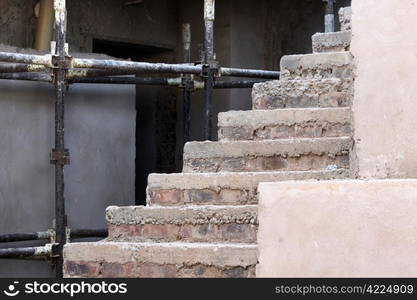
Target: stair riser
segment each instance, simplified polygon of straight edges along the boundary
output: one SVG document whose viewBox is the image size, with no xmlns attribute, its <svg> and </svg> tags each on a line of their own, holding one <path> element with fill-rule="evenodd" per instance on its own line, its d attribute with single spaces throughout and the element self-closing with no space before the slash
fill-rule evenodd
<svg viewBox="0 0 417 300">
<path fill-rule="evenodd" d="M 348 51 L 350 50 L 351 38 L 351 31 L 339 31 L 341 32 L 325 33 L 319 33 L 315 34 L 312 38 L 312 42 L 313 52 L 316 53 L 337 52 Z"/>
<path fill-rule="evenodd" d="M 170 175 L 156 174 L 149 175 L 149 185 L 147 191 L 147 202 L 149 206 L 157 206 L 204 205 L 254 205 L 258 204 L 257 193 L 257 186 L 262 182 L 290 181 L 295 180 L 324 180 L 339 179 L 349 177 L 345 169 L 337 171 L 288 173 L 235 173 L 223 174 L 219 173 L 215 174 L 174 174 Z"/>
<path fill-rule="evenodd" d="M 279 155 L 267 157 L 258 157 L 252 156 L 236 158 L 229 157 L 215 158 L 190 159 L 184 160 L 184 165 L 183 172 L 196 172 L 200 173 L 209 172 L 251 172 L 274 171 L 301 171 L 324 170 L 331 165 L 335 165 L 339 168 L 345 169 L 349 168 L 349 156 L 347 153 L 334 156 L 320 155 L 301 155 L 298 157 L 284 157 Z"/>
<path fill-rule="evenodd" d="M 250 224 L 221 224 L 223 225 L 211 224 L 196 225 L 188 224 L 181 225 L 169 224 L 161 224 L 157 225 L 153 224 L 135 225 L 111 225 L 109 227 L 109 241 L 128 242 L 173 242 L 178 241 L 187 242 L 218 243 L 222 242 L 233 243 L 256 243 L 257 237 L 257 230 L 258 226 Z"/>
<path fill-rule="evenodd" d="M 64 275 L 68 278 L 126 278 L 137 277 L 142 278 L 153 277 L 167 278 L 184 277 L 216 277 L 237 278 L 254 277 L 258 251 L 256 245 L 234 244 L 164 243 L 121 243 L 99 242 L 97 243 L 67 244 L 64 249 Z"/>
<path fill-rule="evenodd" d="M 351 25 L 352 11 L 351 7 L 344 7 L 339 10 L 339 19 L 341 27 L 341 30 L 344 31 L 351 30 Z"/>
<path fill-rule="evenodd" d="M 296 124 L 294 125 L 279 125 L 265 126 L 257 128 L 245 127 L 224 127 L 219 129 L 219 140 L 224 141 L 231 141 L 248 140 L 255 141 L 271 139 L 305 138 L 335 137 L 348 136 L 351 134 L 351 129 L 349 124 L 333 123 L 329 123 L 319 124 L 315 122 L 307 122 L 301 125 Z"/>
<path fill-rule="evenodd" d="M 119 263 L 97 262 L 88 262 L 66 261 L 64 267 L 65 278 L 254 278 L 256 273 L 256 266 L 242 267 L 233 267 L 225 268 L 200 264 L 196 264 L 191 266 L 185 266 L 173 264 L 139 263 L 135 262 L 131 262 L 123 264 Z"/>
<path fill-rule="evenodd" d="M 273 81 L 254 85 L 252 93 L 253 109 L 258 110 L 263 110 L 289 108 L 310 108 L 341 107 L 348 107 L 353 97 L 352 80 L 342 80 L 333 79 L 334 80 L 287 80 Z"/>
<path fill-rule="evenodd" d="M 281 79 L 284 80 L 297 79 L 328 78 L 351 79 L 353 76 L 353 70 L 352 57 L 346 52 L 335 52 L 333 53 L 326 53 L 306 55 L 298 55 L 284 56 L 281 60 Z"/>
<path fill-rule="evenodd" d="M 150 205 L 173 206 L 185 205 L 189 204 L 194 205 L 252 205 L 258 203 L 257 195 L 256 191 L 258 189 L 255 187 L 242 190 L 222 188 L 220 191 L 212 189 L 206 189 L 174 190 L 176 189 L 164 190 L 159 189 L 153 190 L 149 190 L 148 193 L 149 200 L 148 201 Z"/>
</svg>

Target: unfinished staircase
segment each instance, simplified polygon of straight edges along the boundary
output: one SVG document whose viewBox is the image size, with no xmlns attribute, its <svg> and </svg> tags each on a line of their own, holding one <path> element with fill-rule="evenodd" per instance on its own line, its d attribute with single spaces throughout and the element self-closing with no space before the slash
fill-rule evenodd
<svg viewBox="0 0 417 300">
<path fill-rule="evenodd" d="M 257 186 L 261 182 L 296 180 L 324 180 L 349 177 L 350 153 L 352 148 L 350 103 L 352 98 L 352 59 L 349 52 L 350 38 L 349 9 L 341 9 L 342 32 L 317 34 L 313 38 L 314 54 L 286 56 L 281 61 L 281 80 L 256 85 L 253 90 L 253 111 L 233 111 L 219 114 L 219 142 L 192 142 L 185 145 L 183 174 L 154 174 L 149 176 L 147 195 L 148 207 L 109 207 L 106 213 L 109 231 L 109 239 L 98 243 L 68 244 L 64 251 L 66 277 L 254 277 L 257 263 Z"/>
</svg>

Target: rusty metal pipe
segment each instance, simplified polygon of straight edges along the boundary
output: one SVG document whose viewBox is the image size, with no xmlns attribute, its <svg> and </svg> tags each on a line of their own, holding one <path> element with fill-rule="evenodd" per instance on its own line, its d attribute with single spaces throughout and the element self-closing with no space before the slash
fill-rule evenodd
<svg viewBox="0 0 417 300">
<path fill-rule="evenodd" d="M 40 55 L 28 54 L 16 53 L 4 52 L 0 52 L 0 62 L 4 62 L 19 63 L 25 64 L 42 65 L 48 67 L 52 67 L 52 62 L 51 55 Z"/>
<path fill-rule="evenodd" d="M 12 80 L 31 81 L 46 82 L 50 83 L 52 82 L 52 78 L 50 74 L 44 73 L 25 73 L 21 72 L 23 73 L 0 73 L 0 79 L 5 80 Z"/>
<path fill-rule="evenodd" d="M 202 66 L 195 66 L 187 64 L 172 64 L 158 63 L 136 62 L 125 61 L 111 60 L 87 59 L 73 58 L 73 68 L 88 68 L 93 69 L 114 70 L 132 72 L 138 72 L 161 73 L 179 73 L 196 74 L 200 74 L 202 70 Z"/>
<path fill-rule="evenodd" d="M 45 51 L 49 50 L 51 41 L 53 36 L 54 14 L 54 0 L 39 0 L 39 5 L 40 3 L 36 34 L 34 45 L 34 49 L 41 51 Z"/>
<path fill-rule="evenodd" d="M 39 247 L 34 247 L 16 248 L 12 248 L 0 249 L 0 259 L 21 259 L 34 258 L 32 259 L 40 258 L 44 257 L 45 258 L 51 255 L 52 251 L 52 245 L 45 245 L 47 246 Z"/>
<path fill-rule="evenodd" d="M 44 66 L 38 65 L 23 64 L 7 63 L 1 63 L 0 66 L 0 73 L 9 73 L 28 72 L 45 72 L 48 70 Z"/>
</svg>

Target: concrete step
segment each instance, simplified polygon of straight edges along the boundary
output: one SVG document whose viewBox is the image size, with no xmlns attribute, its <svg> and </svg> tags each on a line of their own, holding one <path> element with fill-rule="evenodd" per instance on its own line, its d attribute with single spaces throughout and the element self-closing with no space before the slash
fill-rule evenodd
<svg viewBox="0 0 417 300">
<path fill-rule="evenodd" d="M 350 137 L 337 137 L 339 138 L 289 139 L 277 140 L 255 141 L 213 142 L 193 142 L 185 144 L 184 153 L 184 163 L 183 172 L 198 172 L 202 173 L 213 172 L 251 172 L 274 171 L 300 171 L 325 170 L 330 166 L 335 166 L 345 169 L 349 168 L 349 152 L 351 148 L 352 142 Z"/>
<path fill-rule="evenodd" d="M 306 79 L 311 78 L 330 78 L 351 79 L 353 75 L 353 70 L 352 55 L 348 52 L 333 52 L 329 53 L 320 53 L 300 55 L 288 55 L 281 58 L 281 79 L 295 79 L 302 78 Z"/>
<path fill-rule="evenodd" d="M 153 206 L 205 205 L 251 205 L 258 204 L 257 190 L 259 183 L 264 182 L 289 181 L 296 180 L 324 180 L 348 178 L 349 174 L 348 170 L 339 169 L 340 170 L 288 172 L 266 172 L 244 173 L 190 173 L 168 174 L 152 174 L 148 177 L 147 200 L 148 205 Z"/>
<path fill-rule="evenodd" d="M 242 278 L 255 277 L 255 269 L 257 262 L 257 246 L 252 244 L 248 245 L 242 244 L 214 244 L 192 243 L 119 243 L 100 242 L 96 243 L 71 243 L 66 245 L 64 251 L 64 277 L 69 278 L 173 278 L 177 277 L 188 278 L 207 278 L 211 277 Z"/>
<path fill-rule="evenodd" d="M 351 79 L 323 78 L 318 78 L 305 79 L 299 78 L 295 80 L 282 80 L 270 81 L 263 83 L 255 84 L 252 91 L 252 101 L 254 110 L 260 109 L 263 110 L 289 108 L 308 108 L 331 107 L 345 107 L 349 106 L 353 97 L 353 85 Z"/>
<path fill-rule="evenodd" d="M 351 7 L 343 7 L 345 8 L 340 8 L 339 13 L 339 20 L 341 28 L 342 31 L 346 31 L 351 30 L 351 23 L 352 11 Z"/>
<path fill-rule="evenodd" d="M 315 53 L 332 52 L 349 51 L 351 42 L 352 35 L 351 31 L 338 31 L 340 32 L 322 33 L 317 33 L 312 36 L 312 42 L 313 52 Z"/>
<path fill-rule="evenodd" d="M 219 114 L 218 131 L 219 140 L 226 141 L 251 140 L 280 139 L 297 138 L 311 138 L 328 137 L 349 136 L 351 133 L 350 121 L 351 117 L 351 112 L 350 108 L 310 108 L 306 109 L 289 109 L 267 110 L 237 111 L 231 111 Z"/>
<path fill-rule="evenodd" d="M 170 207 L 145 207 L 141 206 L 133 207 L 109 207 L 106 213 L 106 217 L 109 230 L 109 234 L 108 241 L 123 242 L 172 242 L 181 241 L 185 242 L 230 243 L 256 243 L 258 223 L 257 216 L 258 205 L 230 206 L 192 206 Z"/>
</svg>

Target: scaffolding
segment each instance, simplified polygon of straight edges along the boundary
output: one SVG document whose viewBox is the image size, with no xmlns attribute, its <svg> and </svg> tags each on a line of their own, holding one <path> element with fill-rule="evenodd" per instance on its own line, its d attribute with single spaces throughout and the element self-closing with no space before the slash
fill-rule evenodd
<svg viewBox="0 0 417 300">
<path fill-rule="evenodd" d="M 71 230 L 67 225 L 67 218 L 65 210 L 65 186 L 64 169 L 66 165 L 70 164 L 70 154 L 65 144 L 65 97 L 68 86 L 75 83 L 151 85 L 166 86 L 175 86 L 182 89 L 184 117 L 184 142 L 190 141 L 190 109 L 192 93 L 200 88 L 204 90 L 205 121 L 204 135 L 207 140 L 212 140 L 213 93 L 213 89 L 251 88 L 256 83 L 280 78 L 280 72 L 272 71 L 222 67 L 216 59 L 214 46 L 215 0 L 204 0 L 204 22 L 205 26 L 204 49 L 199 62 L 192 63 L 191 56 L 191 28 L 189 24 L 183 24 L 183 41 L 184 63 L 176 64 L 137 62 L 109 59 L 94 59 L 78 58 L 70 56 L 66 41 L 67 21 L 66 0 L 54 0 L 55 22 L 55 41 L 51 42 L 51 54 L 40 55 L 0 52 L 0 79 L 48 82 L 54 85 L 55 91 L 55 145 L 50 154 L 51 163 L 55 165 L 55 218 L 53 222 L 53 228 L 45 232 L 40 232 L 21 234 L 0 235 L 0 243 L 42 240 L 49 242 L 44 246 L 39 247 L 0 249 L 0 258 L 17 259 L 34 259 L 45 258 L 52 261 L 58 278 L 63 277 L 63 247 L 72 238 L 107 237 L 107 230 Z M 325 21 L 327 30 L 332 30 L 331 16 L 334 0 L 326 0 L 327 6 Z M 132 77 L 118 77 L 119 75 L 162 74 L 177 74 L 178 78 Z M 249 80 L 221 80 L 222 77 L 235 77 L 252 78 Z"/>
</svg>

